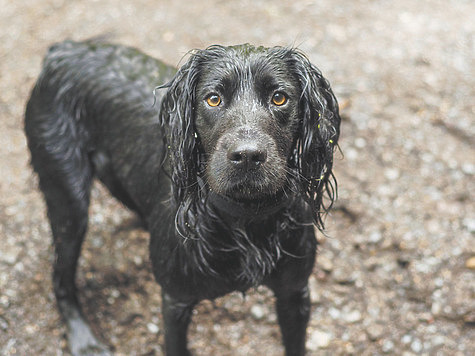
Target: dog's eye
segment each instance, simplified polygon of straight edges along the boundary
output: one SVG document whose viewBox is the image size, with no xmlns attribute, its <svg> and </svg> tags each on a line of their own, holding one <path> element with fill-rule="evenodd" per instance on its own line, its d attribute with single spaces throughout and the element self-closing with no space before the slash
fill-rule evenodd
<svg viewBox="0 0 475 356">
<path fill-rule="evenodd" d="M 273 104 L 277 105 L 275 106 L 280 106 L 284 105 L 287 101 L 287 97 L 282 93 L 281 92 L 277 92 L 273 95 L 272 100 Z"/>
<path fill-rule="evenodd" d="M 208 96 L 206 100 L 207 104 L 212 107 L 216 107 L 216 106 L 220 105 L 221 101 L 221 99 L 219 95 L 215 94 L 212 94 Z"/>
</svg>

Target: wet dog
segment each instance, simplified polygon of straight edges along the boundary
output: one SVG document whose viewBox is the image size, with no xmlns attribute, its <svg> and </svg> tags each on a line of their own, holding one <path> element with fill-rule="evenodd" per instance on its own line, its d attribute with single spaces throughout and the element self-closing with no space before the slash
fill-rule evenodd
<svg viewBox="0 0 475 356">
<path fill-rule="evenodd" d="M 68 340 L 73 355 L 109 354 L 108 348 L 96 338 L 81 311 L 75 283 L 77 262 L 87 226 L 91 183 L 96 176 L 116 198 L 139 215 L 151 233 L 150 252 L 154 275 L 162 289 L 166 355 L 188 355 L 186 335 L 193 307 L 200 301 L 261 285 L 269 287 L 275 293 L 278 318 L 287 355 L 304 355 L 305 337 L 310 308 L 307 282 L 315 261 L 316 247 L 314 225 L 323 230 L 322 214 L 334 200 L 336 184 L 332 171 L 333 153 L 338 140 L 340 120 L 337 101 L 328 82 L 299 50 L 279 47 L 268 48 L 245 45 L 227 47 L 215 46 L 192 52 L 186 63 L 177 70 L 132 48 L 93 41 L 79 42 L 66 41 L 52 46 L 45 59 L 42 72 L 27 104 L 25 126 L 33 166 L 46 202 L 55 248 L 53 275 L 54 290 L 60 312 L 68 328 Z"/>
</svg>

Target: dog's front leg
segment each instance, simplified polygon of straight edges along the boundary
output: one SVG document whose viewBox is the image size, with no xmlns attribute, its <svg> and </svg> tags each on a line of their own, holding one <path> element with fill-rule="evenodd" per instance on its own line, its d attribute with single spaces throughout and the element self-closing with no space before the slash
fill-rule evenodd
<svg viewBox="0 0 475 356">
<path fill-rule="evenodd" d="M 162 291 L 162 312 L 164 321 L 165 335 L 165 348 L 167 356 L 190 356 L 191 354 L 187 348 L 187 332 L 188 326 L 191 320 L 191 315 L 196 302 L 183 302 L 175 299 L 165 292 Z"/>
<path fill-rule="evenodd" d="M 305 345 L 307 322 L 308 324 L 310 313 L 310 301 L 307 285 L 303 289 L 292 292 L 279 291 L 276 295 L 276 306 L 279 323 L 286 352 L 286 356 L 301 356 L 305 355 Z"/>
</svg>

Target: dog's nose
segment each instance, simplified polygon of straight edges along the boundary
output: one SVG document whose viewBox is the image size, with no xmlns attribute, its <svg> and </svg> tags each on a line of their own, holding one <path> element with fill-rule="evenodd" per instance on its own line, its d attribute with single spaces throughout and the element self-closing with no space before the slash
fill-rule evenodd
<svg viewBox="0 0 475 356">
<path fill-rule="evenodd" d="M 233 145 L 228 149 L 227 156 L 228 160 L 237 168 L 245 170 L 250 170 L 258 168 L 261 164 L 265 162 L 267 158 L 267 152 L 266 148 L 262 147 L 256 143 L 243 142 Z"/>
</svg>

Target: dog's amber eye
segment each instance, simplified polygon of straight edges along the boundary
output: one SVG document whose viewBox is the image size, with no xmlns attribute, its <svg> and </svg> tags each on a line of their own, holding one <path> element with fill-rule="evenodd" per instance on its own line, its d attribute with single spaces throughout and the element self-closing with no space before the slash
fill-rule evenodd
<svg viewBox="0 0 475 356">
<path fill-rule="evenodd" d="M 275 106 L 280 106 L 284 105 L 287 101 L 287 100 L 286 96 L 282 93 L 281 92 L 277 92 L 273 95 L 272 100 L 273 104 L 277 105 Z"/>
<path fill-rule="evenodd" d="M 215 94 L 211 94 L 213 95 L 208 96 L 206 100 L 207 104 L 212 107 L 216 107 L 217 106 L 221 103 L 221 99 L 219 95 Z"/>
</svg>

